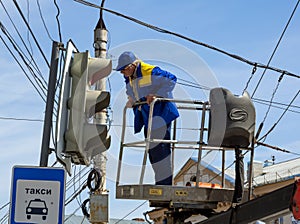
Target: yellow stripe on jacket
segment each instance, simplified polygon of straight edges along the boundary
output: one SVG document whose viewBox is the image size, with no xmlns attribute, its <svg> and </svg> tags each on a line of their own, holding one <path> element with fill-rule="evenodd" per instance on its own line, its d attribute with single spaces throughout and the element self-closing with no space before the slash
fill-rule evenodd
<svg viewBox="0 0 300 224">
<path fill-rule="evenodd" d="M 152 71 L 156 66 L 152 66 L 154 65 L 147 64 L 141 61 L 140 63 L 141 69 L 142 77 L 139 78 L 139 87 L 142 87 L 151 85 L 152 83 L 151 79 Z"/>
</svg>

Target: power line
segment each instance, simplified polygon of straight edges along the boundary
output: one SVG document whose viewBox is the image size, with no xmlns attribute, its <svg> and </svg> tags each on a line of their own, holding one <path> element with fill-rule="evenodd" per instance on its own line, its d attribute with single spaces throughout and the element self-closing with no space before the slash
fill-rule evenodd
<svg viewBox="0 0 300 224">
<path fill-rule="evenodd" d="M 5 41 L 0 34 L 0 38 L 4 44 L 15 60 L 19 66 L 22 70 L 23 72 L 30 82 L 34 87 L 44 102 L 46 103 L 46 101 L 44 97 L 45 95 L 45 94 L 43 91 L 44 96 L 42 96 L 42 95 L 35 85 L 30 78 L 22 66 L 13 53 L 8 46 Z"/>
<path fill-rule="evenodd" d="M 0 209 L 0 211 L 10 204 L 10 202 L 7 202 L 7 203 L 3 205 Z"/>
<path fill-rule="evenodd" d="M 0 220 L 1 224 L 7 223 L 8 222 L 4 222 L 7 221 L 9 216 L 9 212 L 7 212 Z"/>
<path fill-rule="evenodd" d="M 124 219 L 135 211 L 146 203 L 148 201 L 145 201 L 142 203 L 130 212 L 122 218 L 115 223 L 116 224 L 124 220 Z"/>
<path fill-rule="evenodd" d="M 46 94 L 43 90 L 47 91 L 47 88 L 43 83 L 47 84 L 46 80 L 43 77 L 32 55 L 19 32 L 10 16 L 2 2 L 1 3 L 6 13 L 14 27 L 20 38 L 27 51 L 31 57 L 31 60 L 29 60 L 21 49 L 11 36 L 9 38 L 8 36 L 9 34 L 7 30 L 5 29 L 4 28 L 2 24 L 1 25 L 2 30 L 6 35 L 11 42 L 12 44 L 23 60 L 27 67 L 30 71 L 35 80 L 42 90 L 44 95 L 46 96 Z M 47 32 L 50 39 L 52 39 L 47 28 L 44 20 L 42 14 L 39 2 L 39 0 L 37 0 L 38 8 L 39 8 L 40 16 L 43 22 L 45 28 Z M 41 77 L 44 82 L 41 81 L 34 72 L 32 68 L 31 67 L 31 63 L 33 60 L 34 65 L 36 65 L 32 67 L 35 68 L 39 76 L 40 77 Z M 24 59 L 24 57 L 26 58 L 28 62 L 27 63 Z M 57 104 L 57 100 L 55 100 L 56 106 Z M 29 9 L 28 7 L 28 11 L 29 13 Z M 29 17 L 28 20 L 29 22 Z"/>
<path fill-rule="evenodd" d="M 294 8 L 294 9 L 286 25 L 278 41 L 274 50 L 273 51 L 271 56 L 267 64 L 267 66 L 269 66 L 274 56 L 276 51 L 277 51 L 279 45 L 292 19 L 297 8 L 299 3 L 299 0 L 298 0 L 295 7 Z M 261 76 L 253 92 L 251 97 L 253 97 L 255 93 L 265 74 L 267 69 L 265 68 L 262 75 Z M 285 72 L 281 73 L 284 74 L 284 73 Z"/>
<path fill-rule="evenodd" d="M 64 219 L 64 223 L 65 222 L 69 219 L 74 215 L 75 215 L 76 212 L 80 209 L 82 208 L 80 206 L 76 208 L 73 213 L 66 218 Z"/>
<path fill-rule="evenodd" d="M 58 29 L 59 39 L 62 44 L 62 41 L 61 28 L 59 19 L 60 11 L 59 7 L 56 1 L 57 0 L 54 0 L 54 3 L 57 9 L 57 13 L 56 18 Z"/>
<path fill-rule="evenodd" d="M 287 75 L 293 77 L 300 78 L 300 76 L 281 69 L 276 68 L 269 66 L 270 62 L 266 65 L 259 63 L 250 61 L 237 55 L 232 54 L 218 48 L 209 45 L 190 38 L 177 33 L 171 32 L 167 30 L 154 26 L 151 25 L 136 19 L 132 17 L 126 16 L 122 14 L 99 6 L 88 2 L 84 0 L 75 0 L 73 1 L 78 2 L 92 7 L 99 8 L 106 11 L 116 15 L 127 19 L 157 31 L 160 32 L 170 34 L 200 45 L 224 54 L 230 57 L 238 60 L 248 64 L 254 66 L 252 73 L 253 76 L 255 72 L 257 68 L 257 67 L 264 68 L 266 72 L 267 69 L 275 71 L 281 73 L 283 77 L 283 75 Z M 273 99 L 273 97 L 272 97 L 269 108 L 271 107 Z M 273 96 L 274 96 L 277 90 L 275 90 L 273 94 Z M 286 112 L 289 108 L 288 106 L 285 111 Z M 274 54 L 277 48 L 276 46 Z M 294 15 L 292 14 L 291 18 Z M 271 128 L 270 133 L 271 131 L 273 128 Z M 297 4 L 295 8 L 296 8 L 298 4 Z M 280 42 L 281 41 L 279 41 L 278 46 Z"/>
<path fill-rule="evenodd" d="M 263 119 L 261 123 L 264 123 L 270 111 L 270 109 L 272 105 L 273 100 L 278 89 L 282 79 L 283 79 L 283 73 L 279 78 L 276 86 L 272 94 L 270 102 L 267 110 Z"/>
<path fill-rule="evenodd" d="M 230 57 L 255 67 L 263 68 L 271 70 L 282 74 L 283 73 L 288 76 L 294 77 L 296 78 L 300 78 L 300 76 L 298 75 L 285 70 L 265 65 L 261 63 L 255 62 L 253 62 L 240 56 L 230 53 L 218 48 L 199 41 L 193 39 L 183 35 L 154 26 L 146 23 L 134 18 L 109 9 L 104 8 L 84 0 L 73 0 L 76 2 L 92 7 L 96 8 L 101 9 L 110 13 L 124 18 L 136 23 L 154 30 L 158 32 L 169 34 L 186 40 L 191 42 L 202 46 L 213 50 L 226 55 Z"/>
<path fill-rule="evenodd" d="M 258 103 L 272 107 L 285 110 L 286 108 L 281 107 L 277 106 L 274 106 L 274 104 L 277 105 L 285 106 L 289 106 L 291 108 L 295 108 L 300 109 L 300 106 L 295 105 L 291 105 L 278 102 L 273 101 L 273 97 L 272 100 L 272 101 L 256 98 L 255 98 L 250 99 L 254 102 Z M 177 84 L 189 87 L 198 88 L 196 89 L 210 90 L 211 88 L 206 86 L 197 84 L 197 83 L 181 79 L 178 78 L 178 80 L 183 80 L 183 81 L 188 83 L 189 84 L 178 82 L 177 83 Z M 288 111 L 296 113 L 300 113 L 300 111 L 299 111 L 288 109 Z M 276 89 L 279 87 L 275 88 Z"/>
<path fill-rule="evenodd" d="M 45 120 L 37 119 L 32 119 L 22 118 L 8 117 L 1 117 L 0 115 L 0 120 L 6 120 L 21 121 L 36 122 L 42 122 Z"/>
<path fill-rule="evenodd" d="M 191 87 L 205 90 L 209 90 L 212 88 L 202 85 L 201 85 L 197 83 L 190 81 L 179 78 L 176 79 L 184 82 L 186 83 L 178 82 L 177 80 L 177 84 L 189 87 Z"/>
<path fill-rule="evenodd" d="M 266 103 L 262 101 L 256 100 L 251 99 L 254 100 L 252 101 L 263 105 L 269 106 L 269 103 Z M 272 105 L 273 108 L 282 109 L 280 110 L 285 110 L 287 109 L 279 106 Z M 300 111 L 299 111 L 288 109 L 287 111 L 295 113 L 300 114 Z M 291 106 L 292 108 L 292 105 Z"/>
<path fill-rule="evenodd" d="M 51 36 L 47 27 L 44 19 L 42 14 L 41 7 L 39 1 L 40 0 L 36 0 L 36 2 L 38 6 L 39 14 L 40 16 L 44 27 L 50 40 L 53 42 L 54 41 Z"/>
<path fill-rule="evenodd" d="M 300 109 L 300 106 L 295 105 L 291 105 L 287 104 L 274 101 L 271 103 L 274 104 L 285 106 L 289 106 L 295 108 Z M 253 101 L 260 102 L 270 103 L 270 101 L 262 99 L 256 98 L 252 98 Z"/>
<path fill-rule="evenodd" d="M 285 110 L 286 108 L 281 107 L 277 106 L 274 106 L 274 104 L 277 105 L 285 106 L 289 106 L 291 108 L 295 108 L 300 109 L 300 106 L 295 105 L 291 105 L 278 102 L 274 101 L 273 102 L 273 97 L 271 101 L 270 100 L 266 100 L 257 98 L 251 98 L 252 101 L 258 103 L 272 107 Z M 212 88 L 202 85 L 198 84 L 194 82 L 189 81 L 178 78 L 178 80 L 183 80 L 183 81 L 188 83 L 189 84 L 178 82 L 177 83 L 177 84 L 190 87 L 206 90 L 210 90 Z M 300 113 L 300 111 L 299 111 L 288 109 L 288 111 L 296 113 Z M 282 77 L 279 79 L 281 82 Z M 278 84 L 277 86 L 275 89 L 279 88 L 278 87 Z"/>
<path fill-rule="evenodd" d="M 44 89 L 46 89 L 44 85 L 40 79 L 36 76 L 32 68 L 31 69 L 31 64 L 32 60 L 34 62 L 34 66 L 33 67 L 43 80 L 45 84 L 47 84 L 45 80 L 41 74 L 41 72 L 38 67 L 36 63 L 33 58 L 32 54 L 31 53 L 27 47 L 24 41 L 19 32 L 18 33 L 21 40 L 25 47 L 31 58 L 31 59 L 28 58 L 22 50 L 21 48 L 10 34 L 2 22 L 0 22 L 0 27 L 2 31 L 11 43 L 15 49 L 19 54 L 22 59 L 28 68 L 28 69 L 32 71 L 33 75 L 40 83 Z M 17 29 L 12 21 L 12 23 L 14 27 L 16 31 Z M 27 61 L 25 59 L 26 57 Z"/>
<path fill-rule="evenodd" d="M 65 205 L 66 206 L 76 198 L 87 186 L 87 182 L 85 181 L 82 186 L 81 189 L 76 192 L 73 193 L 72 197 L 66 200 Z"/>
<path fill-rule="evenodd" d="M 282 148 L 276 147 L 278 146 L 274 146 L 261 142 L 256 142 L 257 145 L 265 146 L 266 147 L 279 151 L 295 155 L 300 156 L 300 154 L 298 153 L 292 152 L 288 150 Z"/>
<path fill-rule="evenodd" d="M 31 62 L 33 59 L 33 50 L 30 39 L 29 32 L 27 29 L 26 35 L 28 44 L 29 44 L 30 51 L 29 56 L 30 54 L 30 59 L 29 64 L 31 64 Z M 30 20 L 30 12 L 29 14 L 30 10 L 29 5 L 29 0 L 26 0 L 27 12 L 27 20 L 29 24 Z"/>
<path fill-rule="evenodd" d="M 13 0 L 14 3 L 18 11 L 27 27 L 33 38 L 45 61 L 49 68 L 50 68 L 50 65 L 46 57 L 37 40 L 28 23 L 22 12 L 22 11 L 19 6 L 16 0 Z"/>
<path fill-rule="evenodd" d="M 280 37 L 277 43 L 267 64 L 267 66 L 269 66 L 276 52 L 287 29 L 292 19 L 297 8 L 299 3 L 299 1 L 298 0 L 291 15 Z M 278 80 L 277 84 L 271 96 L 271 99 L 269 103 L 268 108 L 262 121 L 260 125 L 263 126 L 263 125 L 269 114 L 271 107 L 273 103 L 273 100 L 281 82 L 285 74 L 286 73 L 282 73 Z M 273 130 L 282 117 L 289 108 L 290 106 L 289 104 L 286 109 L 282 115 L 278 120 L 261 139 L 266 139 L 267 135 Z M 251 98 L 253 97 L 259 86 L 265 74 L 267 69 L 264 69 L 264 70 L 253 92 Z M 255 70 L 250 77 L 247 83 L 247 85 L 248 85 L 253 76 Z"/>
<path fill-rule="evenodd" d="M 14 40 L 13 38 L 8 31 L 0 21 L 0 27 L 2 31 L 7 38 L 8 39 L 15 50 L 19 55 L 26 66 L 32 75 L 33 79 L 34 78 L 36 83 L 40 88 L 43 92 L 43 93 L 46 97 L 46 93 L 43 91 L 47 89 L 44 84 L 38 76 L 36 75 L 29 62 L 30 61 L 24 53 L 19 46 Z M 13 55 L 12 51 L 10 49 L 11 54 Z M 8 45 L 7 46 L 6 44 L 7 48 L 9 48 Z M 41 74 L 40 76 L 42 77 Z M 44 78 L 43 80 L 45 81 Z M 3 41 L 4 43 L 4 40 Z"/>
<path fill-rule="evenodd" d="M 279 118 L 274 124 L 267 132 L 264 136 L 259 139 L 258 141 L 261 141 L 263 139 L 265 140 L 268 135 L 272 132 L 282 118 L 285 114 L 289 108 L 291 104 L 292 104 L 299 94 L 300 93 L 300 89 L 293 98 L 290 103 L 287 107 L 285 111 L 283 112 Z"/>
<path fill-rule="evenodd" d="M 0 1 L 0 2 L 10 21 L 14 28 L 14 29 L 17 33 L 27 52 L 30 56 L 34 66 L 33 67 L 37 72 L 40 76 L 46 85 L 46 83 L 47 83 L 43 76 L 32 55 L 30 51 L 25 43 L 25 42 L 22 36 L 16 26 L 14 22 L 8 12 L 2 1 Z M 22 55 L 23 55 L 27 58 L 28 62 L 29 60 L 25 55 L 21 49 L 14 40 L 15 45 L 17 45 L 20 50 L 21 53 L 22 51 Z M 3 25 L 4 24 L 1 24 L 1 29 Z M 6 32 L 8 31 L 5 28 Z M 11 39 L 13 39 L 12 36 Z M 2 31 L 4 32 L 3 29 Z"/>
</svg>

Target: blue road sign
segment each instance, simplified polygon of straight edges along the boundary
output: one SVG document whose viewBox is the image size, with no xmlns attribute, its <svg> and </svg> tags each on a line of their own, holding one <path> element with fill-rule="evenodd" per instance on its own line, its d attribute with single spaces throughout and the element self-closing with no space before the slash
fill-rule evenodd
<svg viewBox="0 0 300 224">
<path fill-rule="evenodd" d="M 12 224 L 39 223 L 44 224 L 48 223 L 59 224 L 63 224 L 64 218 L 65 181 L 65 170 L 61 168 L 15 166 L 13 169 L 11 192 L 10 215 L 9 223 Z"/>
</svg>

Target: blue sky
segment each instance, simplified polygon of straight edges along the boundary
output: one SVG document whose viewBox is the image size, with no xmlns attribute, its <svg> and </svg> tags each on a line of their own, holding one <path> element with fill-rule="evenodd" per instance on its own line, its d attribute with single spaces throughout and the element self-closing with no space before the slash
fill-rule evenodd
<svg viewBox="0 0 300 224">
<path fill-rule="evenodd" d="M 267 63 L 288 21 L 297 1 L 269 0 L 239 1 L 235 0 L 223 1 L 192 1 L 125 0 L 106 0 L 105 7 L 148 23 L 211 45 L 255 62 Z M 109 33 L 109 55 L 115 64 L 120 51 L 129 47 L 134 48 L 141 57 L 147 57 L 176 73 L 177 77 L 184 79 L 190 77 L 205 86 L 212 76 L 219 85 L 231 90 L 235 94 L 241 94 L 251 74 L 253 67 L 222 54 L 171 35 L 160 33 L 104 11 L 104 20 Z M 2 118 L 20 118 L 44 120 L 45 104 L 8 51 L 1 40 L 0 63 L 1 68 L 0 79 L 0 125 L 1 171 L 0 206 L 9 201 L 11 172 L 13 165 L 39 165 L 43 123 L 39 121 L 22 121 Z M 59 18 L 63 43 L 65 44 L 71 38 L 80 51 L 89 50 L 93 57 L 93 31 L 99 18 L 99 10 L 70 0 L 58 2 L 60 10 Z M 297 9 L 273 58 L 271 66 L 300 75 L 299 59 L 300 49 L 299 39 L 300 13 Z M 297 153 L 300 145 L 298 130 L 299 122 L 299 113 L 287 111 L 265 142 Z M 120 128 L 119 109 L 124 106 L 126 99 L 122 91 L 123 79 L 118 73 L 112 72 L 111 77 L 112 105 L 114 122 L 112 130 L 113 142 L 109 155 L 113 158 L 117 157 Z M 18 1 L 46 57 L 50 60 L 52 43 L 45 30 L 35 1 Z M 25 41 L 27 45 L 31 44 L 33 56 L 47 82 L 49 70 L 26 28 L 12 1 L 2 0 L 3 3 Z M 110 217 L 122 218 L 144 201 L 127 201 L 114 199 L 114 173 L 113 171 L 107 184 L 110 192 Z M 274 97 L 275 101 L 288 105 L 299 89 L 299 79 L 288 76 L 284 76 Z M 267 71 L 253 97 L 269 101 L 276 86 L 280 74 L 273 71 Z M 57 11 L 53 1 L 39 1 L 44 19 L 52 39 L 59 41 L 57 23 L 55 18 Z M 177 45 L 192 52 L 197 59 L 181 56 L 176 57 L 177 61 L 161 61 L 162 54 L 172 50 L 172 48 L 161 48 L 153 46 L 153 39 L 171 46 Z M 259 146 L 255 152 L 255 159 L 262 161 L 270 159 L 273 154 L 278 162 L 295 158 L 296 155 L 279 152 Z M 265 122 L 262 134 L 266 133 L 284 111 L 272 107 Z M 17 43 L 21 42 L 1 5 L 0 20 L 15 39 Z M 264 69 L 257 69 L 247 89 L 251 96 Z M 257 127 L 265 116 L 268 106 L 256 103 Z M 203 101 L 207 100 L 207 93 L 198 92 L 192 89 L 186 89 L 186 95 Z M 143 212 L 149 209 L 147 203 L 128 217 L 141 217 Z M 75 203 L 66 207 L 66 214 L 71 213 L 79 206 Z M 299 111 L 300 101 L 299 97 L 294 101 L 292 110 Z M 185 87 L 179 86 L 174 95 L 179 98 Z M 198 75 L 196 69 L 203 66 L 209 68 Z M 83 200 L 88 197 L 87 192 L 83 192 L 79 200 Z M 53 153 L 48 161 L 50 165 L 55 161 Z M 109 161 L 109 168 L 115 164 Z M 0 35 L 7 41 L 2 31 Z M 92 1 L 97 5 L 101 1 Z M 198 65 L 199 60 L 204 64 Z"/>
</svg>

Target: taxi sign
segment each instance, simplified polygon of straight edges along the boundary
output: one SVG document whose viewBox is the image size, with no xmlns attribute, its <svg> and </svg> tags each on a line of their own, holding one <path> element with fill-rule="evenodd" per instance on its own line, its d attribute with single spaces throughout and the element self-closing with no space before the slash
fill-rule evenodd
<svg viewBox="0 0 300 224">
<path fill-rule="evenodd" d="M 65 170 L 61 168 L 37 167 L 27 167 L 15 166 L 13 168 L 12 185 L 11 190 L 10 217 L 9 222 L 10 224 L 39 223 L 43 224 L 52 223 L 62 224 L 64 217 L 65 182 Z"/>
</svg>

